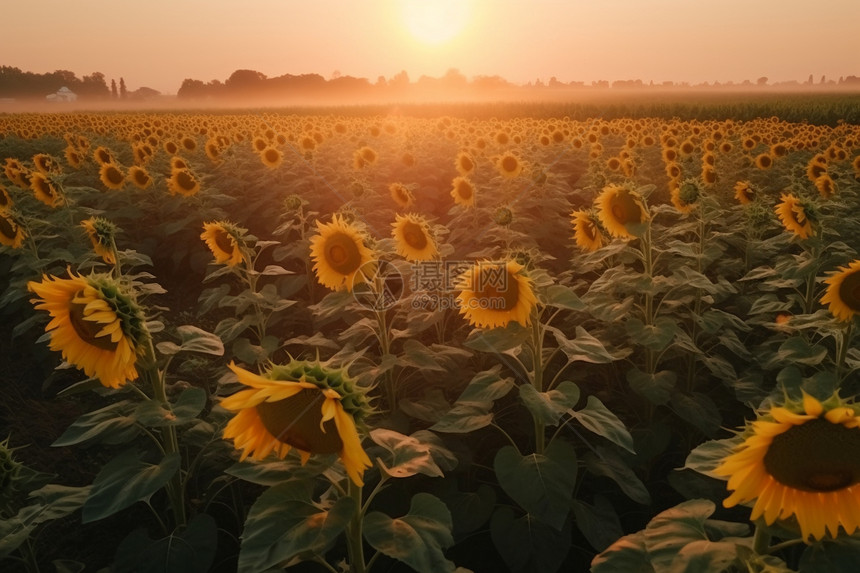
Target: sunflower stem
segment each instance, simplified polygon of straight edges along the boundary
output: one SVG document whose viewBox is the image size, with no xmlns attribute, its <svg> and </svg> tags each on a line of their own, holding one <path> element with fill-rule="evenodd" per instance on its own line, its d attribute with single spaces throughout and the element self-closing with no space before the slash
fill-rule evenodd
<svg viewBox="0 0 860 573">
<path fill-rule="evenodd" d="M 766 555 L 770 553 L 769 545 L 771 540 L 771 534 L 767 532 L 765 528 L 760 525 L 756 525 L 753 541 L 753 549 L 756 554 L 761 555 Z"/>
<path fill-rule="evenodd" d="M 841 332 L 837 344 L 838 349 L 835 370 L 836 385 L 841 387 L 841 380 L 842 372 L 847 355 L 847 352 L 850 346 L 853 328 L 853 316 L 852 319 Z"/>
<path fill-rule="evenodd" d="M 543 391 L 543 351 L 542 347 L 543 337 L 543 330 L 540 318 L 540 314 L 536 309 L 532 316 L 533 351 L 534 349 L 532 385 L 539 393 Z M 545 424 L 533 414 L 535 433 L 535 453 L 539 454 L 543 454 L 545 447 Z"/>
<path fill-rule="evenodd" d="M 151 337 L 146 347 L 143 361 L 144 369 L 144 377 L 152 384 L 154 398 L 160 402 L 170 411 L 171 407 L 166 394 L 165 381 L 158 369 Z M 166 485 L 166 490 L 172 507 L 177 528 L 184 527 L 186 523 L 186 517 L 182 477 L 180 468 Z M 165 455 L 180 454 L 176 426 L 167 425 L 162 428 L 162 442 Z"/>
<path fill-rule="evenodd" d="M 348 479 L 348 494 L 355 502 L 355 511 L 347 529 L 347 536 L 349 563 L 351 573 L 366 573 L 364 551 L 362 525 L 363 521 L 362 502 L 362 486 L 357 485 L 350 479 Z"/>
</svg>

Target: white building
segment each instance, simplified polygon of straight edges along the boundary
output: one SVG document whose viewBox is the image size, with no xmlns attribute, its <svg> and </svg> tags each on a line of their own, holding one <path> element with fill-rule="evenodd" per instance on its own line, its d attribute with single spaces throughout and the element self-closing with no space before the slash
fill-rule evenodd
<svg viewBox="0 0 860 573">
<path fill-rule="evenodd" d="M 63 86 L 55 93 L 47 95 L 46 98 L 48 101 L 57 102 L 73 102 L 77 100 L 77 95 L 68 88 Z"/>
</svg>

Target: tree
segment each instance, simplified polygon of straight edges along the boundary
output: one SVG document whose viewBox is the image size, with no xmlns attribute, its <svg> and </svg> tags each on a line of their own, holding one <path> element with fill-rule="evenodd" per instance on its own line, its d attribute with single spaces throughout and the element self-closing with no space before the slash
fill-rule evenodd
<svg viewBox="0 0 860 573">
<path fill-rule="evenodd" d="M 127 99 L 127 90 L 126 85 L 124 81 L 124 78 L 120 77 L 119 89 L 119 93 L 120 99 Z"/>
<path fill-rule="evenodd" d="M 756 80 L 756 84 L 759 86 L 763 86 L 767 85 L 768 81 L 768 78 L 763 76 L 764 77 L 761 77 Z"/>
<path fill-rule="evenodd" d="M 112 99 L 118 99 L 118 91 L 117 84 L 114 78 L 111 81 L 111 95 Z"/>
</svg>

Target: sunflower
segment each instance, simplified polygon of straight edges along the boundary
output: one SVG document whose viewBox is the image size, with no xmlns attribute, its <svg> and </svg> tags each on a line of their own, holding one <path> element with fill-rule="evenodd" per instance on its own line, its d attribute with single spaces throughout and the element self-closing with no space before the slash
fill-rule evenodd
<svg viewBox="0 0 860 573">
<path fill-rule="evenodd" d="M 410 208 L 414 203 L 414 196 L 411 190 L 406 186 L 400 183 L 393 183 L 389 185 L 389 191 L 392 198 L 397 205 L 401 208 Z"/>
<path fill-rule="evenodd" d="M 129 168 L 128 174 L 128 178 L 134 185 L 143 190 L 146 189 L 152 185 L 153 179 L 145 168 L 140 166 L 134 165 Z"/>
<path fill-rule="evenodd" d="M 815 180 L 814 184 L 822 197 L 826 199 L 832 197 L 836 191 L 836 185 L 832 178 L 826 173 L 824 173 Z"/>
<path fill-rule="evenodd" d="M 262 164 L 271 169 L 275 169 L 281 165 L 283 161 L 283 155 L 281 151 L 276 148 L 271 146 L 267 146 L 259 153 Z"/>
<path fill-rule="evenodd" d="M 33 156 L 33 163 L 37 170 L 46 175 L 60 173 L 62 170 L 59 164 L 55 158 L 48 154 L 40 153 Z"/>
<path fill-rule="evenodd" d="M 439 254 L 436 243 L 430 232 L 427 221 L 419 215 L 410 214 L 405 216 L 397 214 L 396 220 L 392 225 L 392 235 L 395 240 L 395 251 L 409 261 L 422 261 L 431 260 Z"/>
<path fill-rule="evenodd" d="M 0 244 L 16 249 L 21 247 L 27 234 L 14 215 L 10 212 L 4 209 L 0 209 Z"/>
<path fill-rule="evenodd" d="M 111 150 L 104 146 L 98 146 L 93 152 L 93 157 L 96 162 L 100 165 L 108 164 L 117 162 Z"/>
<path fill-rule="evenodd" d="M 520 272 L 525 268 L 513 260 L 505 262 L 478 262 L 460 276 L 456 287 L 461 291 L 457 298 L 458 310 L 474 327 L 485 328 L 505 327 L 512 321 L 528 327 L 531 320 L 531 313 L 537 302 L 530 279 Z"/>
<path fill-rule="evenodd" d="M 802 239 L 809 238 L 814 232 L 812 225 L 808 216 L 806 207 L 803 202 L 794 195 L 782 193 L 780 203 L 776 204 L 775 211 L 787 232 L 791 232 Z"/>
<path fill-rule="evenodd" d="M 369 269 L 364 266 L 373 261 L 373 253 L 364 243 L 364 233 L 353 224 L 348 222 L 338 215 L 334 215 L 332 222 L 327 224 L 317 221 L 318 234 L 310 239 L 310 255 L 314 262 L 314 270 L 320 283 L 328 288 L 338 291 L 344 290 L 352 291 L 354 285 L 366 281 L 364 271 Z"/>
<path fill-rule="evenodd" d="M 688 214 L 692 212 L 702 193 L 701 185 L 695 179 L 688 179 L 677 185 L 672 187 L 670 196 L 672 204 L 680 212 L 684 214 Z"/>
<path fill-rule="evenodd" d="M 76 275 L 70 272 L 71 278 L 61 279 L 44 275 L 41 282 L 30 281 L 27 288 L 39 297 L 31 300 L 37 310 L 47 310 L 52 318 L 45 330 L 51 334 L 50 349 L 61 351 L 64 359 L 84 371 L 87 376 L 98 378 L 105 387 L 117 388 L 138 377 L 136 366 L 137 358 L 148 338 L 144 316 L 133 295 L 107 274 Z"/>
<path fill-rule="evenodd" d="M 200 189 L 200 184 L 190 169 L 175 169 L 171 171 L 171 176 L 168 180 L 168 188 L 172 196 L 178 194 L 185 196 L 192 196 L 198 193 Z"/>
<path fill-rule="evenodd" d="M 370 410 L 366 398 L 344 371 L 333 369 L 317 362 L 293 360 L 283 365 L 273 365 L 261 375 L 243 369 L 231 362 L 228 366 L 246 388 L 220 401 L 220 406 L 237 414 L 227 423 L 223 433 L 224 439 L 232 439 L 236 448 L 242 450 L 241 459 L 263 460 L 272 452 L 282 460 L 293 447 L 298 451 L 304 464 L 312 454 L 338 454 L 350 479 L 358 486 L 363 486 L 363 472 L 373 464 L 362 448 L 358 429 Z"/>
<path fill-rule="evenodd" d="M 217 221 L 203 224 L 204 232 L 199 236 L 206 244 L 215 257 L 216 263 L 231 266 L 236 266 L 243 261 L 243 255 L 242 248 L 245 241 L 244 237 L 246 230 L 226 221 Z"/>
<path fill-rule="evenodd" d="M 465 177 L 471 174 L 475 169 L 476 165 L 474 160 L 468 152 L 462 151 L 457 156 L 455 160 L 455 168 L 461 176 Z"/>
<path fill-rule="evenodd" d="M 170 162 L 171 171 L 174 171 L 184 169 L 190 169 L 190 167 L 185 159 L 179 156 L 172 156 Z"/>
<path fill-rule="evenodd" d="M 856 314 L 860 313 L 860 260 L 856 260 L 845 267 L 841 267 L 824 281 L 828 286 L 825 293 L 820 300 L 824 304 L 828 304 L 830 312 L 838 319 L 842 321 L 851 321 Z"/>
<path fill-rule="evenodd" d="M 599 218 L 603 226 L 613 237 L 632 238 L 636 236 L 630 229 L 630 225 L 640 225 L 647 222 L 650 218 L 643 199 L 639 193 L 626 187 L 615 185 L 610 185 L 605 187 L 595 201 Z"/>
<path fill-rule="evenodd" d="M 467 207 L 473 207 L 475 203 L 475 198 L 476 190 L 474 185 L 467 177 L 461 176 L 455 178 L 452 183 L 454 187 L 450 193 L 453 198 L 455 203 Z"/>
<path fill-rule="evenodd" d="M 10 209 L 14 203 L 6 187 L 0 184 L 0 210 Z"/>
<path fill-rule="evenodd" d="M 112 162 L 102 163 L 99 172 L 101 182 L 109 189 L 116 190 L 122 189 L 125 184 L 126 177 L 121 168 L 118 164 Z"/>
<path fill-rule="evenodd" d="M 571 220 L 574 230 L 574 239 L 576 243 L 582 250 L 590 252 L 596 251 L 603 246 L 603 236 L 599 228 L 597 220 L 590 212 L 583 210 L 578 210 L 571 213 Z"/>
<path fill-rule="evenodd" d="M 502 176 L 506 178 L 514 178 L 522 172 L 523 168 L 523 163 L 516 155 L 510 152 L 507 152 L 498 158 L 497 162 L 497 166 Z"/>
<path fill-rule="evenodd" d="M 790 402 L 781 407 L 773 407 L 759 415 L 757 420 L 748 424 L 742 435 L 743 439 L 714 472 L 728 478 L 728 489 L 734 491 L 723 503 L 727 508 L 756 499 L 751 515 L 752 521 L 762 517 L 767 524 L 794 516 L 806 542 L 811 537 L 817 540 L 824 538 L 827 530 L 835 538 L 841 526 L 849 536 L 860 526 L 860 418 L 857 407 L 848 404 L 835 395 L 823 403 L 804 392 L 802 403 Z"/>
<path fill-rule="evenodd" d="M 102 258 L 108 264 L 116 264 L 116 252 L 115 235 L 117 231 L 117 226 L 105 218 L 99 217 L 90 217 L 89 219 L 82 221 L 81 225 L 89 238 L 92 244 L 94 252 Z"/>
<path fill-rule="evenodd" d="M 56 207 L 63 204 L 63 198 L 54 185 L 45 175 L 38 171 L 32 173 L 30 179 L 30 187 L 37 199 L 43 203 L 51 207 Z"/>
<path fill-rule="evenodd" d="M 739 181 L 734 185 L 735 199 L 742 205 L 746 205 L 752 203 L 756 197 L 756 192 L 749 181 Z"/>
</svg>

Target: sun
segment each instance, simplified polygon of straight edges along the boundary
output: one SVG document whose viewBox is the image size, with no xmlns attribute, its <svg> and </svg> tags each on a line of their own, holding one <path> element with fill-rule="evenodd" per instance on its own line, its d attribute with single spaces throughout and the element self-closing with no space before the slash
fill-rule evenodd
<svg viewBox="0 0 860 573">
<path fill-rule="evenodd" d="M 417 41 L 430 45 L 440 45 L 453 39 L 461 33 L 467 23 L 469 15 L 469 2 L 462 0 L 401 0 L 401 6 L 403 21 L 406 28 Z"/>
</svg>

